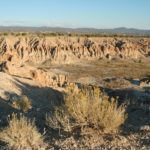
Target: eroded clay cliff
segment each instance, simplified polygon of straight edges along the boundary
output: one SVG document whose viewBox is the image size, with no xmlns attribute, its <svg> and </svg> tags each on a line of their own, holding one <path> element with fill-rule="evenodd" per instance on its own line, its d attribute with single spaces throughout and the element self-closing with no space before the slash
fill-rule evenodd
<svg viewBox="0 0 150 150">
<path fill-rule="evenodd" d="M 0 60 L 3 61 L 8 61 L 20 63 L 26 62 L 41 63 L 50 60 L 52 64 L 53 63 L 61 64 L 62 63 L 72 63 L 77 62 L 81 60 L 88 60 L 109 59 L 117 58 L 122 59 L 136 59 L 149 58 L 150 56 L 150 39 L 130 38 L 81 38 L 73 37 L 75 38 L 63 37 L 50 37 L 42 38 L 33 36 L 21 37 L 13 37 L 9 36 L 7 37 L 1 37 L 0 40 Z"/>
<path fill-rule="evenodd" d="M 137 38 L 115 38 L 109 37 L 111 38 L 105 37 L 92 38 L 80 37 L 43 37 L 43 38 L 35 36 L 31 36 L 20 36 L 19 37 L 11 36 L 0 37 L 0 70 L 9 74 L 25 78 L 30 78 L 38 82 L 43 86 L 64 87 L 68 82 L 68 78 L 66 74 L 58 73 L 43 69 L 35 66 L 43 63 L 48 62 L 49 68 L 53 64 L 69 64 L 76 63 L 82 61 L 95 60 L 104 59 L 109 60 L 116 59 L 120 59 L 127 60 L 125 59 L 150 60 L 150 38 L 144 38 L 143 39 Z"/>
</svg>

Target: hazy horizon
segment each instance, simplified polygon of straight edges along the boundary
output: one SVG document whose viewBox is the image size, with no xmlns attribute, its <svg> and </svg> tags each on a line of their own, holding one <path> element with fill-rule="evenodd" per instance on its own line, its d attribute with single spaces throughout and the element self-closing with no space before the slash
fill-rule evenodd
<svg viewBox="0 0 150 150">
<path fill-rule="evenodd" d="M 107 30 L 120 29 L 124 29 L 122 28 L 126 29 L 130 29 L 143 30 L 150 30 L 150 29 L 136 28 L 121 27 L 109 28 L 103 28 L 89 27 L 71 27 L 67 26 L 69 27 L 57 26 L 39 26 L 25 25 L 26 26 L 20 25 L 0 25 L 0 27 L 9 27 L 7 28 L 11 27 L 14 28 L 12 27 L 16 28 L 14 27 L 19 28 L 19 27 L 22 28 L 62 28 L 66 29 L 64 28 L 69 29 L 94 29 L 101 30 L 105 30 L 109 29 Z"/>
<path fill-rule="evenodd" d="M 107 0 L 103 1 L 95 0 L 82 0 L 84 1 L 78 0 L 75 1 L 71 0 L 44 0 L 46 1 L 38 0 L 26 0 L 22 1 L 18 0 L 9 1 L 11 0 L 6 0 L 1 2 L 1 6 L 4 6 L 0 10 L 0 26 L 14 26 L 37 27 L 53 27 L 76 28 L 88 28 L 107 29 L 111 29 L 123 27 L 127 28 L 146 29 L 150 29 L 150 15 L 149 17 L 150 11 L 149 7 L 150 5 L 150 1 L 146 0 L 136 1 L 138 0 L 127 0 L 123 1 L 117 0 Z"/>
</svg>

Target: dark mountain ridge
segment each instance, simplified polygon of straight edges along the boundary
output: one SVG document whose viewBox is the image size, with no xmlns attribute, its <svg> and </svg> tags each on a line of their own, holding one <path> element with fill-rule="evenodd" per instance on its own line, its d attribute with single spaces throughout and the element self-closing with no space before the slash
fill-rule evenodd
<svg viewBox="0 0 150 150">
<path fill-rule="evenodd" d="M 141 29 L 131 28 L 127 28 L 123 27 L 111 29 L 105 29 L 89 28 L 72 28 L 56 27 L 49 27 L 45 26 L 37 27 L 18 26 L 0 26 L 0 32 L 54 32 L 71 33 L 75 33 L 98 34 L 118 34 L 135 35 L 140 35 L 149 36 L 150 34 L 150 30 Z"/>
</svg>

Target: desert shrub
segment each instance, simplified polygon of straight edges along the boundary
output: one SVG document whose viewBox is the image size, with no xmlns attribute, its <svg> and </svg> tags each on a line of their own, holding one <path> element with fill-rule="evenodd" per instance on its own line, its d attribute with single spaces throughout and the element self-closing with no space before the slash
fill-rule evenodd
<svg viewBox="0 0 150 150">
<path fill-rule="evenodd" d="M 23 36 L 26 36 L 28 34 L 24 32 L 20 34 Z"/>
<path fill-rule="evenodd" d="M 67 90 L 67 94 L 64 99 L 64 106 L 59 108 L 59 109 L 63 109 L 62 112 L 63 112 L 63 116 L 67 116 L 68 124 L 67 126 L 71 127 L 69 128 L 74 128 L 74 126 L 87 127 L 89 127 L 100 132 L 108 132 L 116 129 L 122 124 L 123 124 L 126 118 L 125 110 L 125 106 L 124 105 L 118 106 L 117 100 L 113 99 L 109 99 L 109 97 L 104 95 L 100 90 L 98 87 L 88 86 L 83 86 L 79 89 L 77 86 L 73 85 L 70 85 Z M 57 111 L 56 110 L 54 114 L 55 120 L 55 122 L 60 122 L 58 118 L 64 119 L 63 120 L 63 122 L 67 121 L 63 117 L 58 115 Z M 74 125 L 71 125 L 73 124 L 72 119 L 74 122 Z M 51 121 L 50 118 L 49 121 Z M 56 116 L 57 113 L 57 118 Z"/>
<path fill-rule="evenodd" d="M 46 123 L 49 127 L 58 130 L 56 129 L 61 130 L 68 132 L 71 132 L 73 125 L 71 121 L 70 115 L 68 113 L 66 109 L 62 106 L 63 107 L 60 107 L 56 108 L 54 114 L 52 113 L 48 115 L 46 115 Z"/>
<path fill-rule="evenodd" d="M 13 107 L 17 109 L 24 111 L 22 112 L 26 112 L 33 107 L 32 106 L 31 100 L 26 96 L 24 95 L 23 94 L 19 100 L 14 100 L 12 104 Z"/>
<path fill-rule="evenodd" d="M 5 36 L 8 36 L 8 33 L 6 32 L 2 34 Z"/>
<path fill-rule="evenodd" d="M 46 146 L 43 141 L 43 137 L 38 131 L 38 130 L 35 125 L 33 121 L 28 120 L 27 118 L 22 115 L 21 114 L 18 118 L 16 114 L 12 114 L 11 117 L 9 115 L 8 120 L 8 127 L 7 127 L 3 130 L 0 133 L 0 140 L 6 143 L 8 148 L 12 150 L 45 150 Z"/>
</svg>

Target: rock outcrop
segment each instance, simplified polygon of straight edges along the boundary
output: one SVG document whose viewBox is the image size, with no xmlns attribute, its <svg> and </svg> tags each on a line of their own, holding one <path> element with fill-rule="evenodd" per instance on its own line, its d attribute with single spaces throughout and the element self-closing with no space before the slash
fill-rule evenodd
<svg viewBox="0 0 150 150">
<path fill-rule="evenodd" d="M 28 79 L 31 79 L 37 82 L 38 82 L 39 86 L 50 87 L 65 87 L 68 83 L 68 79 L 67 75 L 59 73 L 56 73 L 51 71 L 47 71 L 43 69 L 24 65 L 25 66 L 13 65 L 9 62 L 5 62 L 0 65 L 0 68 L 2 68 L 1 72 L 4 72 L 10 75 L 17 76 L 15 77 L 20 77 Z"/>
<path fill-rule="evenodd" d="M 150 59 L 150 39 L 148 38 L 143 39 L 127 38 L 91 38 L 79 37 L 81 38 L 73 37 L 45 37 L 43 38 L 35 36 L 31 36 L 22 36 L 18 37 L 12 36 L 0 37 L 0 71 L 11 75 L 32 79 L 40 83 L 38 84 L 42 86 L 63 87 L 69 83 L 67 74 L 62 73 L 58 73 L 48 70 L 39 68 L 41 67 L 35 67 L 38 66 L 43 65 L 49 63 L 48 68 L 53 64 L 67 64 L 90 60 L 109 59 L 107 60 L 116 59 Z"/>
<path fill-rule="evenodd" d="M 61 64 L 62 63 L 72 63 L 77 62 L 81 60 L 88 60 L 109 59 L 117 58 L 122 59 L 135 59 L 150 58 L 150 39 L 146 38 L 144 39 L 124 38 L 79 38 L 71 37 L 73 38 L 63 37 L 48 37 L 44 38 L 28 36 L 16 37 L 7 36 L 9 37 L 1 37 L 0 40 L 0 60 L 3 61 L 10 61 L 14 63 L 22 63 L 26 62 L 41 63 L 50 60 L 52 64 L 53 63 Z"/>
<path fill-rule="evenodd" d="M 53 73 L 54 72 L 48 72 L 44 70 L 40 69 L 35 69 L 37 70 L 30 70 L 30 74 L 33 80 L 37 81 L 43 86 L 45 86 L 50 87 L 48 86 L 57 87 L 65 87 L 68 83 L 68 79 L 66 75 Z"/>
</svg>

